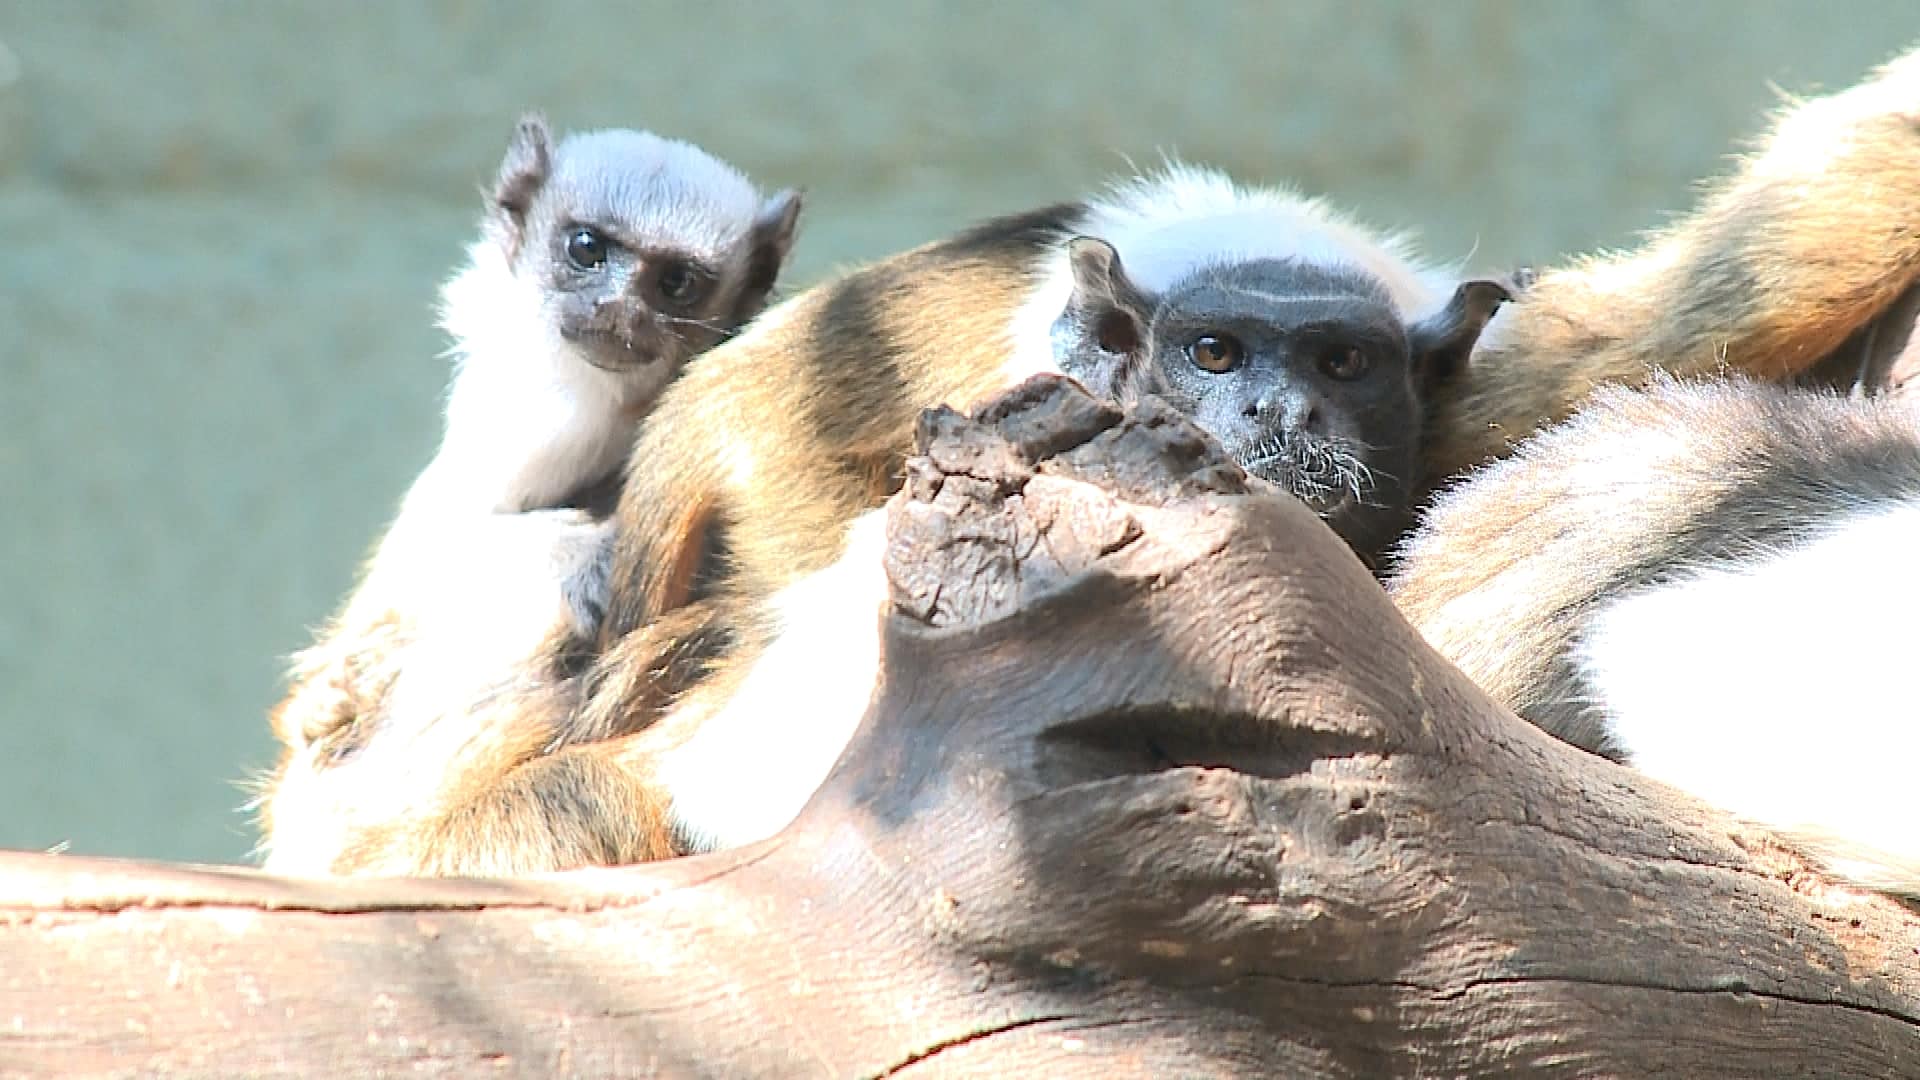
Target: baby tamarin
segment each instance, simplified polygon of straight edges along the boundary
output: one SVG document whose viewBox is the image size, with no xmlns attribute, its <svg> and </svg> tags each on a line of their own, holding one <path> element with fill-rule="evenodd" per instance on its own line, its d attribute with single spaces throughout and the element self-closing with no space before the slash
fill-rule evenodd
<svg viewBox="0 0 1920 1080">
<path fill-rule="evenodd" d="M 690 144 L 631 129 L 576 133 L 554 144 L 542 119 L 529 115 L 514 134 L 494 185 L 481 237 L 469 250 L 469 262 L 443 289 L 442 323 L 453 338 L 456 362 L 442 447 L 408 495 L 402 515 L 415 505 L 506 513 L 567 505 L 625 464 L 637 423 L 688 358 L 726 338 L 765 306 L 792 241 L 801 199 L 789 189 L 764 200 L 741 172 Z"/>
<path fill-rule="evenodd" d="M 673 388 L 642 436 L 646 468 L 666 461 L 653 507 L 629 486 L 621 511 L 623 566 L 591 708 L 568 723 L 582 740 L 640 725 L 664 649 L 648 636 L 667 619 L 707 606 L 737 650 L 652 730 L 546 752 L 532 741 L 502 740 L 447 783 L 459 792 L 436 813 L 363 831 L 336 870 L 516 871 L 643 858 L 669 850 L 661 788 L 673 790 L 673 812 L 715 841 L 737 831 L 725 819 L 729 799 L 816 769 L 781 755 L 797 750 L 832 761 L 872 685 L 839 675 L 873 668 L 818 628 L 838 626 L 864 649 L 877 615 L 860 575 L 878 576 L 878 560 L 836 562 L 831 573 L 802 577 L 833 559 L 848 524 L 885 489 L 919 403 L 970 404 L 1036 370 L 1034 343 L 1063 309 L 1071 286 L 1053 246 L 1068 231 L 1114 239 L 1143 216 L 1123 198 L 1106 202 L 1114 229 L 1087 228 L 1088 205 L 1060 207 L 992 225 L 899 257 L 798 298 L 707 358 Z M 1779 379 L 1811 367 L 1889 305 L 1920 272 L 1920 137 L 1913 118 L 1920 95 L 1920 59 L 1904 58 L 1850 91 L 1792 106 L 1757 150 L 1695 210 L 1633 251 L 1579 261 L 1542 275 L 1497 319 L 1459 376 L 1430 388 L 1426 482 L 1507 451 L 1512 441 L 1567 413 L 1597 385 L 1645 382 L 1662 367 L 1688 374 L 1740 369 Z M 1284 236 L 1282 202 L 1269 218 L 1220 202 L 1210 249 L 1257 258 L 1261 240 Z M 673 743 L 722 706 L 752 722 L 757 699 L 758 732 L 780 734 L 761 746 L 713 734 L 706 762 Z M 1393 251 L 1370 247 L 1372 268 L 1399 302 L 1422 291 Z M 1167 286 L 1156 258 L 1169 244 L 1117 245 L 1148 289 Z M 1328 234 L 1300 227 L 1296 243 Z M 1202 185 L 1186 207 L 1208 204 Z M 699 585 L 701 603 L 680 608 Z"/>
<path fill-rule="evenodd" d="M 291 692 L 272 718 L 289 760 L 329 740 L 338 753 L 363 745 L 393 718 L 406 738 L 470 738 L 434 720 L 470 706 L 492 686 L 517 681 L 556 625 L 571 637 L 591 634 L 604 600 L 604 548 L 609 529 L 589 508 L 617 484 L 640 419 L 689 358 L 722 340 L 764 307 L 791 245 L 801 199 L 791 190 L 764 199 L 741 172 L 692 145 L 632 129 L 577 133 L 555 143 L 541 117 L 529 114 L 515 131 L 488 197 L 481 238 L 469 248 L 467 264 L 442 288 L 441 322 L 453 339 L 454 369 L 441 447 L 407 494 L 342 614 L 296 660 Z M 294 809 L 305 785 L 280 783 L 263 805 L 272 869 L 305 869 L 286 822 L 322 825 L 323 812 Z"/>
<path fill-rule="evenodd" d="M 1410 542 L 1390 591 L 1430 642 L 1498 700 L 1568 742 L 1620 760 L 1796 841 L 1840 875 L 1869 886 L 1920 895 L 1920 815 L 1910 791 L 1920 766 L 1920 709 L 1907 673 L 1906 617 L 1920 608 L 1920 585 L 1902 561 L 1920 548 L 1920 400 L 1848 399 L 1831 393 L 1726 380 L 1602 392 L 1565 424 L 1543 432 L 1440 499 Z"/>
</svg>

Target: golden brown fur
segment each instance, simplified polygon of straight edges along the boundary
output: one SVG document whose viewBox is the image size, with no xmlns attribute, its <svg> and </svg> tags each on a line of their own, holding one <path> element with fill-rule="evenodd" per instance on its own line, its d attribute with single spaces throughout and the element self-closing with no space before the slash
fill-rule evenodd
<svg viewBox="0 0 1920 1080">
<path fill-rule="evenodd" d="M 848 521 L 894 489 L 921 410 L 943 402 L 964 408 L 1005 387 L 1014 312 L 1031 293 L 1046 252 L 1062 241 L 1078 207 L 1061 205 L 994 222 L 875 264 L 801 296 L 730 345 L 703 358 L 663 395 L 653 419 L 643 426 L 618 512 L 622 525 L 603 640 L 608 645 L 688 602 L 698 563 L 715 537 L 726 545 L 721 601 L 738 611 L 834 559 Z"/>
<path fill-rule="evenodd" d="M 491 763 L 479 754 L 461 782 L 468 801 L 443 815 L 398 823 L 336 868 L 409 866 L 427 872 L 623 861 L 666 849 L 673 838 L 649 790 L 651 762 L 728 693 L 766 633 L 765 599 L 836 556 L 849 521 L 888 494 L 920 409 L 942 401 L 964 406 L 1004 388 L 1008 319 L 1032 283 L 1021 267 L 1034 236 L 1009 244 L 1001 222 L 998 243 L 977 233 L 908 253 L 801 297 L 729 346 L 703 357 L 667 392 L 643 433 L 619 512 L 623 531 L 601 661 L 586 680 L 595 698 L 572 716 L 571 742 L 547 756 L 503 728 Z M 1461 380 L 1432 401 L 1430 481 L 1506 453 L 1515 440 L 1566 415 L 1596 386 L 1643 383 L 1660 369 L 1690 375 L 1728 370 L 1781 379 L 1811 367 L 1896 298 L 1920 273 L 1920 57 L 1907 57 L 1852 91 L 1793 106 L 1758 149 L 1692 213 L 1631 252 L 1581 260 L 1545 274 L 1499 317 Z M 696 687 L 648 728 L 661 691 L 657 670 L 671 670 L 667 688 Z M 578 813 L 627 815 L 633 830 L 609 843 L 614 823 L 570 821 Z M 1036 235 L 1055 231 L 1059 208 L 1033 216 Z M 688 623 L 662 634 L 659 619 L 679 610 Z M 716 672 L 700 682 L 699 662 L 718 656 Z"/>
<path fill-rule="evenodd" d="M 1770 380 L 1794 376 L 1833 352 L 1857 329 L 1890 305 L 1920 271 L 1920 54 L 1911 52 L 1845 92 L 1792 104 L 1730 176 L 1710 186 L 1695 210 L 1628 253 L 1594 256 L 1542 274 L 1520 303 L 1509 305 L 1477 349 L 1468 377 L 1435 397 L 1428 463 L 1429 479 L 1437 482 L 1506 452 L 1512 442 L 1565 415 L 1597 385 L 1642 383 L 1657 370 L 1685 376 L 1739 371 Z"/>
<path fill-rule="evenodd" d="M 359 719 L 303 750 L 288 748 L 271 797 L 262 806 L 263 827 L 292 847 L 282 872 L 387 875 L 512 876 L 560 866 L 620 864 L 668 857 L 666 808 L 646 780 L 617 773 L 619 766 L 599 756 L 551 754 L 553 731 L 524 721 L 530 714 L 563 715 L 577 704 L 576 685 L 564 682 L 523 686 L 462 713 L 433 719 L 431 724 L 468 733 L 448 746 L 413 730 L 378 730 L 383 703 L 376 699 L 355 700 Z M 415 752 L 426 770 L 408 777 L 400 808 L 367 806 L 372 785 L 393 782 L 391 773 L 352 784 L 363 753 L 409 756 Z M 275 811 L 290 811 L 290 821 L 275 822 Z"/>
<path fill-rule="evenodd" d="M 379 824 L 354 836 L 340 853 L 333 874 L 509 877 L 565 867 L 632 864 L 674 856 L 668 809 L 644 773 L 629 773 L 610 756 L 573 753 L 547 754 L 539 732 L 504 724 L 499 730 L 518 741 L 500 743 L 501 758 L 516 764 L 503 772 L 488 769 L 447 791 L 444 813 Z"/>
</svg>

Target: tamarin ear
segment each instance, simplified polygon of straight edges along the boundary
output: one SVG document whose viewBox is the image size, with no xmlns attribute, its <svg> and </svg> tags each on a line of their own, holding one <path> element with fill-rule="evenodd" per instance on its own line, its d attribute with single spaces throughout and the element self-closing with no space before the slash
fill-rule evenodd
<svg viewBox="0 0 1920 1080">
<path fill-rule="evenodd" d="M 1488 278 L 1469 280 L 1459 285 L 1445 307 L 1408 329 L 1413 368 L 1423 387 L 1430 388 L 1447 381 L 1463 370 L 1479 337 L 1500 306 L 1514 298 L 1514 289 L 1508 283 Z"/>
<path fill-rule="evenodd" d="M 1070 240 L 1066 248 L 1072 290 L 1065 309 L 1055 325 L 1056 353 L 1064 373 L 1081 382 L 1090 392 L 1118 398 L 1128 375 L 1139 368 L 1153 301 L 1130 280 L 1115 248 L 1105 240 L 1083 236 Z"/>
<path fill-rule="evenodd" d="M 1069 241 L 1067 251 L 1073 287 L 1067 311 L 1077 313 L 1089 332 L 1089 337 L 1102 351 L 1117 355 L 1130 355 L 1140 348 L 1151 313 L 1152 303 L 1128 276 L 1116 249 L 1104 240 L 1082 236 Z"/>
<path fill-rule="evenodd" d="M 760 207 L 750 231 L 748 263 L 741 306 L 743 318 L 763 305 L 774 286 L 791 250 L 795 237 L 804 195 L 803 189 L 786 188 L 768 198 Z"/>
<path fill-rule="evenodd" d="M 545 118 L 537 112 L 528 112 L 519 120 L 502 161 L 490 197 L 490 210 L 504 228 L 510 250 L 516 249 L 525 229 L 526 215 L 534 198 L 547 181 L 551 170 L 551 137 Z"/>
</svg>

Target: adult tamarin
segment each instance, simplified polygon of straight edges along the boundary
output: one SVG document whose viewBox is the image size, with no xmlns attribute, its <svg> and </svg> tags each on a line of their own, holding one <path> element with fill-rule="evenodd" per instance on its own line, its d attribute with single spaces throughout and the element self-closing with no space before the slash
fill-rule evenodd
<svg viewBox="0 0 1920 1080">
<path fill-rule="evenodd" d="M 730 632 L 747 648 L 762 632 L 756 624 L 773 594 L 838 557 L 847 523 L 895 489 L 920 411 L 939 403 L 965 409 L 1037 372 L 1058 372 L 1052 331 L 1075 292 L 1068 242 L 1076 236 L 1096 237 L 1121 254 L 1132 282 L 1152 294 L 1195 280 L 1216 267 L 1267 259 L 1361 276 L 1404 326 L 1444 308 L 1455 290 L 1445 275 L 1416 260 L 1403 237 L 1368 231 L 1323 202 L 1284 190 L 1241 187 L 1214 171 L 1173 164 L 1160 173 L 1119 184 L 1103 196 L 1003 218 L 846 275 L 772 310 L 738 339 L 706 356 L 666 393 L 639 438 L 618 512 L 621 525 L 603 642 L 609 646 L 700 594 L 730 613 Z"/>
<path fill-rule="evenodd" d="M 1905 675 L 1900 616 L 1920 603 L 1897 569 L 1900 553 L 1920 549 L 1920 398 L 1866 400 L 1736 378 L 1678 383 L 1657 374 L 1650 390 L 1603 387 L 1570 421 L 1539 434 L 1441 497 L 1405 547 L 1389 589 L 1412 623 L 1479 684 L 1532 722 L 1575 745 L 1609 756 L 1775 831 L 1846 881 L 1920 897 L 1920 821 L 1906 788 L 1920 759 L 1920 722 Z M 681 709 L 706 709 L 679 745 L 658 742 L 651 768 L 683 847 L 729 846 L 772 834 L 805 804 L 810 769 L 822 778 L 853 725 L 819 708 L 856 718 L 878 658 L 871 627 L 846 600 L 864 593 L 868 612 L 883 599 L 880 521 L 868 515 L 847 558 L 807 584 L 818 603 L 792 603 L 790 621 L 758 662 L 718 695 L 697 687 Z M 1920 211 L 1920 127 L 1903 120 L 1878 134 L 1909 139 L 1905 164 L 1888 157 L 1875 194 Z M 1891 298 L 1914 282 L 1913 218 L 1886 224 L 1883 235 L 1896 239 L 1872 291 Z M 1082 349 L 1137 332 L 1128 324 L 1077 337 Z M 1096 386 L 1100 351 L 1066 368 Z M 809 680 L 822 691 L 803 712 L 789 706 Z M 1161 372 L 1179 379 L 1183 368 L 1155 350 Z M 1214 427 L 1229 448 L 1248 444 Z M 1096 305 L 1082 325 L 1108 316 Z M 1171 340 L 1203 341 L 1175 329 Z"/>
<path fill-rule="evenodd" d="M 1493 324 L 1464 371 L 1429 384 L 1430 419 L 1424 449 L 1427 483 L 1507 451 L 1514 439 L 1566 414 L 1597 385 L 1643 383 L 1662 369 L 1687 375 L 1742 370 L 1773 379 L 1796 375 L 1832 353 L 1920 277 L 1920 55 L 1908 55 L 1843 93 L 1789 106 L 1759 146 L 1689 214 L 1629 253 L 1583 259 L 1539 275 Z M 850 452 L 865 448 L 854 438 L 816 438 L 816 424 L 788 443 L 806 448 L 791 462 L 759 452 L 760 432 L 711 457 L 707 476 L 660 476 L 646 508 L 622 506 L 623 519 L 649 538 L 688 536 L 717 518 L 728 558 L 714 595 L 722 605 L 745 593 L 758 620 L 734 629 L 747 646 L 669 715 L 705 717 L 682 748 L 653 750 L 665 732 L 581 751 L 624 763 L 607 774 L 647 775 L 670 795 L 683 842 L 726 842 L 762 831 L 746 814 L 801 768 L 807 745 L 829 746 L 827 765 L 853 723 L 834 713 L 865 702 L 864 670 L 874 657 L 835 652 L 872 617 L 878 561 L 866 551 L 815 580 L 779 592 L 784 572 L 809 566 L 855 508 Z M 616 606 L 662 598 L 669 607 L 691 592 L 685 546 L 616 570 Z M 734 399 L 687 382 L 676 388 L 689 412 L 724 409 Z M 623 700 L 621 679 L 612 676 L 588 714 L 603 731 Z M 610 632 L 644 624 L 645 608 L 609 620 Z M 798 491 L 799 513 L 771 502 Z M 624 678 L 634 672 L 615 644 L 612 656 Z M 878 524 L 869 522 L 865 544 L 877 550 Z M 665 412 L 642 438 L 666 433 Z M 760 493 L 769 505 L 741 512 Z M 804 720 L 789 704 L 809 700 Z M 833 689 L 810 697 L 808 682 Z M 1140 258 L 1120 245 L 1129 267 Z"/>
<path fill-rule="evenodd" d="M 1390 591 L 1412 623 L 1476 683 L 1524 717 L 1569 742 L 1622 761 L 1784 835 L 1844 877 L 1875 888 L 1920 895 L 1920 817 L 1910 788 L 1920 767 L 1920 704 L 1906 675 L 1905 618 L 1920 607 L 1920 585 L 1902 561 L 1920 548 L 1920 398 L 1845 398 L 1830 392 L 1724 380 L 1600 392 L 1568 422 L 1538 435 L 1439 499 L 1410 541 Z"/>
<path fill-rule="evenodd" d="M 1260 258 L 1210 262 L 1154 293 L 1135 283 L 1113 245 L 1085 236 L 1068 243 L 1071 297 L 1050 332 L 1058 367 L 1094 392 L 1128 405 L 1152 394 L 1194 418 L 1252 476 L 1305 502 L 1364 558 L 1409 521 L 1425 387 L 1457 369 L 1509 290 L 1496 280 L 1469 280 L 1455 288 L 1446 304 L 1409 325 L 1376 276 L 1342 259 Z M 864 713 L 879 671 L 879 616 L 889 593 L 880 563 L 885 540 L 881 510 L 857 517 L 846 550 L 832 565 L 777 592 L 766 608 L 777 624 L 764 647 L 727 654 L 717 673 L 680 696 L 660 729 L 634 745 L 648 745 L 654 784 L 679 851 L 735 846 L 770 835 L 791 821 L 829 771 Z M 795 692 L 804 693 L 804 718 L 792 714 Z"/>
<path fill-rule="evenodd" d="M 409 491 L 344 610 L 296 660 L 291 692 L 272 717 L 287 755 L 346 750 L 372 737 L 390 713 L 416 717 L 420 728 L 448 702 L 469 702 L 495 684 L 514 682 L 557 625 L 569 636 L 591 635 L 604 601 L 604 506 L 618 481 L 640 419 L 689 358 L 724 339 L 764 307 L 791 246 L 801 199 L 790 189 L 765 199 L 737 169 L 690 144 L 631 129 L 575 133 L 556 143 L 538 114 L 518 124 L 491 189 L 481 230 L 464 266 L 442 288 L 441 323 L 453 339 L 454 370 L 440 449 Z M 262 809 L 271 821 L 317 823 L 325 814 L 293 808 L 302 786 L 277 785 Z M 268 865 L 292 869 L 298 859 L 276 853 Z"/>
</svg>

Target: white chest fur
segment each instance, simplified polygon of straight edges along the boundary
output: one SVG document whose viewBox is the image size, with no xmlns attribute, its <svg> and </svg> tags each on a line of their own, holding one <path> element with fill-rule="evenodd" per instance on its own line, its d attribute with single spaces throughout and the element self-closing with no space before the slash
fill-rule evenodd
<svg viewBox="0 0 1920 1080">
<path fill-rule="evenodd" d="M 407 500 L 438 511 L 512 512 L 552 506 L 585 484 L 611 473 L 630 450 L 640 411 L 631 406 L 654 395 L 672 374 L 658 361 L 659 371 L 610 372 L 589 364 L 550 327 L 540 288 L 515 276 L 497 246 L 485 240 L 472 248 L 470 264 L 443 290 L 442 323 L 454 337 L 455 374 L 446 409 L 447 423 L 443 445 Z"/>
</svg>

